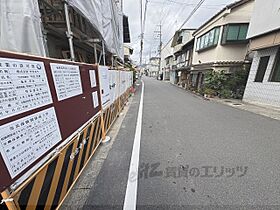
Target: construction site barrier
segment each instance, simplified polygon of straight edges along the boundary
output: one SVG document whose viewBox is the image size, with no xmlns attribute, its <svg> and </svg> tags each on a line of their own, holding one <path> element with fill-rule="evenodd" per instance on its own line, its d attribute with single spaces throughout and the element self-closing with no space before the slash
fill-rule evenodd
<svg viewBox="0 0 280 210">
<path fill-rule="evenodd" d="M 57 147 L 54 153 L 37 169 L 21 183 L 13 187 L 13 185 L 8 186 L 1 194 L 2 198 L 2 202 L 0 208 L 12 210 L 27 209 L 55 209 L 59 208 L 81 174 L 102 141 L 102 135 L 106 135 L 124 107 L 130 95 L 130 89 L 128 88 L 124 93 L 117 97 L 115 101 L 111 102 L 104 110 L 99 106 L 99 111 L 89 120 L 78 129 L 71 138 L 62 147 Z M 0 53 L 0 57 L 14 57 L 13 55 Z M 101 93 L 98 98 L 101 102 Z M 97 86 L 99 90 L 99 82 L 97 81 Z M 24 59 L 24 56 L 18 56 Z M 97 73 L 97 80 L 98 80 L 99 77 Z"/>
</svg>

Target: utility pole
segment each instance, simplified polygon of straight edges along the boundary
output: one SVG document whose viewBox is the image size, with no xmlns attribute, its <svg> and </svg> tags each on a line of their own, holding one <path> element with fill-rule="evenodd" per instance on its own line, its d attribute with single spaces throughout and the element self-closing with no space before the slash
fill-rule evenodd
<svg viewBox="0 0 280 210">
<path fill-rule="evenodd" d="M 140 49 L 141 47 L 140 52 L 140 69 L 142 67 L 143 53 L 143 33 L 141 33 L 141 36 Z"/>
<path fill-rule="evenodd" d="M 141 50 L 140 51 L 140 68 L 142 68 L 143 60 L 143 56 L 144 40 L 145 26 L 147 14 L 148 0 L 145 1 L 144 13 L 143 10 L 143 0 L 140 0 L 140 22 L 141 32 L 140 39 L 141 37 L 140 46 Z"/>
<path fill-rule="evenodd" d="M 159 37 L 159 42 L 160 40 L 158 54 L 159 55 L 159 59 L 158 72 L 157 77 L 158 77 L 161 70 L 161 60 L 162 46 L 162 24 L 160 23 L 159 27 L 159 31 L 155 31 L 155 33 L 158 33 Z"/>
<path fill-rule="evenodd" d="M 140 0 L 140 25 L 141 31 L 140 40 L 141 38 L 140 45 L 140 68 L 142 68 L 143 51 L 143 4 L 142 0 Z"/>
</svg>

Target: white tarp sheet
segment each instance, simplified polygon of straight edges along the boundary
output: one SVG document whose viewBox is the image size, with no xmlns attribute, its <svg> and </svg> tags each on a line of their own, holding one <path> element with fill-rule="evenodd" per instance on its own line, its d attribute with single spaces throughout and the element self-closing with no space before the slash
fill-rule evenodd
<svg viewBox="0 0 280 210">
<path fill-rule="evenodd" d="M 123 19 L 123 14 L 119 7 L 118 7 L 114 1 L 108 0 L 86 0 L 88 1 L 80 0 L 66 0 L 68 3 L 85 17 L 86 17 L 93 26 L 100 34 L 105 42 L 107 49 L 112 53 L 118 56 L 123 59 Z"/>
<path fill-rule="evenodd" d="M 25 53 L 42 56 L 46 56 L 45 51 L 43 35 L 42 34 L 40 13 L 38 4 L 38 0 L 0 0 L 0 49 L 3 50 Z"/>
</svg>

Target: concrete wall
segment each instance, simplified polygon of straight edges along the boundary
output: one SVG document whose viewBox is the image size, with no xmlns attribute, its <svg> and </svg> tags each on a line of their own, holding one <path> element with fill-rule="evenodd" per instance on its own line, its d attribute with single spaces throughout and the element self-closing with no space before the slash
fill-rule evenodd
<svg viewBox="0 0 280 210">
<path fill-rule="evenodd" d="M 280 1 L 278 0 L 255 0 L 255 6 L 254 10 L 250 24 L 247 38 L 251 38 L 280 28 L 280 21 L 279 23 L 280 17 Z"/>
<path fill-rule="evenodd" d="M 203 63 L 213 62 L 218 61 L 243 61 L 247 52 L 247 44 L 239 44 L 221 45 L 221 42 L 223 30 L 223 25 L 231 23 L 250 23 L 251 16 L 254 6 L 254 1 L 251 1 L 241 6 L 236 8 L 235 8 L 230 11 L 225 11 L 219 15 L 209 23 L 201 29 L 195 33 L 195 40 L 193 58 L 193 64 L 199 64 L 199 60 Z M 217 26 L 222 26 L 220 29 L 220 33 L 218 45 L 216 47 L 199 52 L 196 52 L 196 48 L 197 38 L 198 38 Z"/>
<path fill-rule="evenodd" d="M 280 45 L 280 30 L 276 31 L 266 34 L 262 36 L 252 38 L 251 41 L 250 46 L 250 50 L 258 50 L 263 48 L 274 47 L 272 46 Z"/>
<path fill-rule="evenodd" d="M 171 42 L 169 42 L 167 46 L 163 49 L 162 48 L 161 55 L 161 66 L 162 68 L 166 67 L 166 63 L 165 58 L 166 58 L 171 55 L 173 55 L 173 48 L 171 46 Z"/>
<path fill-rule="evenodd" d="M 269 82 L 269 78 L 271 74 L 275 60 L 276 55 L 277 53 L 278 47 L 274 47 L 268 49 L 257 51 L 254 57 L 249 76 L 243 99 L 246 102 L 258 104 L 265 104 L 280 107 L 280 83 L 276 82 Z M 266 72 L 262 83 L 258 82 L 254 82 L 260 59 L 263 56 L 270 56 L 270 58 Z"/>
</svg>

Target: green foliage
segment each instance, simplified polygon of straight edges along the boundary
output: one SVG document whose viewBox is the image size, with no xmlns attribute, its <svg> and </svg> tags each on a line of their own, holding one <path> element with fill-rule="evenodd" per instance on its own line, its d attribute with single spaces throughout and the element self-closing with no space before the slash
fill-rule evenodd
<svg viewBox="0 0 280 210">
<path fill-rule="evenodd" d="M 218 92 L 224 88 L 225 83 L 227 79 L 226 75 L 225 75 L 224 71 L 219 72 L 213 71 L 206 73 L 205 82 L 205 88 L 207 89 L 211 89 L 217 92 Z"/>
<path fill-rule="evenodd" d="M 227 87 L 225 87 L 233 92 L 232 97 L 237 99 L 241 99 L 243 96 L 245 89 L 249 73 L 249 70 L 245 70 L 241 69 L 241 70 L 236 71 L 230 75 L 230 76 L 227 82 Z"/>
<path fill-rule="evenodd" d="M 205 94 L 211 97 L 212 96 L 214 96 L 218 93 L 214 90 L 209 88 L 207 88 L 204 90 L 204 94 Z"/>
<path fill-rule="evenodd" d="M 232 97 L 232 91 L 228 89 L 225 89 L 221 90 L 219 94 L 220 98 L 228 99 Z"/>
<path fill-rule="evenodd" d="M 218 72 L 212 71 L 208 73 L 207 74 L 205 78 L 204 93 L 208 95 L 216 95 L 222 98 L 232 98 L 241 99 L 243 96 L 247 81 L 249 73 L 249 70 L 240 69 L 229 75 L 227 75 L 222 71 Z"/>
</svg>

